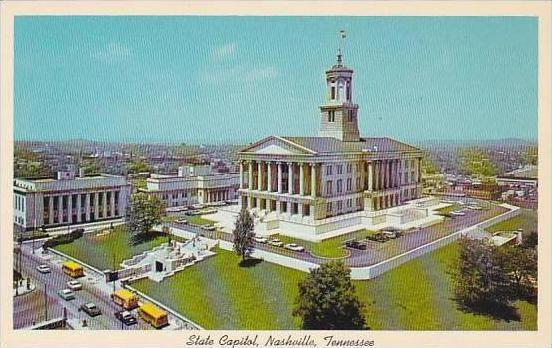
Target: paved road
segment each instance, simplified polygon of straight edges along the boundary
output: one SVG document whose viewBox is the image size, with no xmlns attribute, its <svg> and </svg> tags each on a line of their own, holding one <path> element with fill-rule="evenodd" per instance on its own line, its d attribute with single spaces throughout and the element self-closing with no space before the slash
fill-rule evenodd
<svg viewBox="0 0 552 348">
<path fill-rule="evenodd" d="M 107 294 L 96 287 L 97 278 L 87 276 L 79 279 L 83 285 L 83 289 L 75 292 L 76 299 L 68 301 L 64 300 L 57 294 L 58 290 L 66 288 L 66 282 L 72 279 L 63 273 L 59 264 L 47 262 L 36 254 L 32 255 L 30 243 L 22 246 L 22 272 L 24 277 L 29 277 L 37 285 L 37 289 L 31 293 L 14 298 L 14 312 L 13 317 L 15 329 L 26 327 L 45 319 L 45 301 L 44 291 L 46 287 L 46 296 L 48 304 L 48 319 L 63 316 L 63 308 L 67 309 L 68 318 L 86 319 L 91 329 L 106 329 L 143 330 L 153 328 L 139 319 L 137 325 L 125 326 L 120 324 L 122 323 L 113 316 L 115 312 L 122 309 L 112 302 Z M 92 318 L 85 313 L 78 311 L 79 306 L 88 302 L 92 302 L 101 309 L 102 315 Z M 44 274 L 38 272 L 35 267 L 40 264 L 49 264 L 52 273 Z"/>
<path fill-rule="evenodd" d="M 492 217 L 507 211 L 506 209 L 493 204 L 487 201 L 472 198 L 462 197 L 449 197 L 445 196 L 441 199 L 448 199 L 457 201 L 461 201 L 467 204 L 473 203 L 488 209 L 485 210 L 465 210 L 466 215 L 452 218 L 447 218 L 443 223 L 418 229 L 403 236 L 395 240 L 391 240 L 384 243 L 372 242 L 368 242 L 368 250 L 361 250 L 348 248 L 351 254 L 343 259 L 346 264 L 352 267 L 360 267 L 372 265 L 382 261 L 390 257 L 397 255 L 448 235 L 479 223 Z M 314 256 L 308 252 L 295 252 L 282 248 L 260 243 L 254 243 L 257 249 L 274 252 L 318 264 L 325 262 L 327 259 Z M 168 226 L 194 233 L 202 235 L 208 238 L 225 240 L 232 242 L 233 236 L 227 233 L 203 230 L 201 227 L 173 222 L 168 224 Z"/>
</svg>

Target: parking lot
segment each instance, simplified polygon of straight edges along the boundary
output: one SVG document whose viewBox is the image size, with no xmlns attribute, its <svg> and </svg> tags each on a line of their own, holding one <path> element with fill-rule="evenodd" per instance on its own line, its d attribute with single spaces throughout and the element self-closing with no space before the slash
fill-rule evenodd
<svg viewBox="0 0 552 348">
<path fill-rule="evenodd" d="M 346 264 L 352 267 L 359 267 L 372 265 L 394 256 L 398 255 L 488 219 L 505 212 L 506 209 L 486 201 L 468 198 L 454 198 L 449 199 L 462 202 L 461 214 L 449 214 L 443 222 L 431 226 L 401 231 L 401 236 L 394 238 L 387 238 L 381 241 L 353 238 L 366 245 L 365 250 L 345 246 L 346 234 L 341 242 L 334 247 L 346 249 L 344 256 L 338 258 L 343 259 Z M 308 243 L 292 240 L 299 246 L 304 246 L 306 251 L 294 251 L 284 246 L 291 242 L 283 237 L 277 237 L 268 237 L 266 242 L 255 242 L 255 247 L 259 249 L 280 254 L 315 263 L 321 263 L 329 259 L 312 253 Z M 190 232 L 199 234 L 209 238 L 225 240 L 231 242 L 233 238 L 232 234 L 209 230 L 204 227 L 186 223 L 173 222 L 169 226 Z M 476 205 L 482 209 L 468 209 L 467 205 Z M 273 242 L 274 238 L 281 239 L 279 243 Z"/>
</svg>

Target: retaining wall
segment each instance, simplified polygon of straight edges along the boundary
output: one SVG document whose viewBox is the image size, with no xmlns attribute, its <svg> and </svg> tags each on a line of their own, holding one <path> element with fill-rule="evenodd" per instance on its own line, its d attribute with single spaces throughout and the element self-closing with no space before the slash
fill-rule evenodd
<svg viewBox="0 0 552 348">
<path fill-rule="evenodd" d="M 265 251 L 263 250 L 255 249 L 251 256 L 257 258 L 262 259 L 266 261 L 278 264 L 286 267 L 296 269 L 305 272 L 310 272 L 310 269 L 319 267 L 319 265 L 314 263 L 282 255 L 275 253 Z M 219 248 L 233 252 L 233 243 L 226 241 L 219 240 Z"/>
<path fill-rule="evenodd" d="M 104 272 L 80 260 L 72 257 L 52 248 L 48 248 L 48 252 L 49 251 L 62 257 L 73 261 L 77 263 L 82 265 L 82 266 L 95 272 L 102 276 L 105 276 Z"/>
<path fill-rule="evenodd" d="M 520 208 L 518 207 L 507 205 L 502 205 L 502 206 L 511 210 L 495 217 L 449 235 L 424 245 L 371 266 L 354 268 L 351 269 L 351 275 L 352 279 L 371 279 L 378 276 L 415 258 L 449 244 L 459 239 L 461 236 L 474 229 L 481 228 L 485 228 L 513 217 L 520 213 Z"/>
</svg>

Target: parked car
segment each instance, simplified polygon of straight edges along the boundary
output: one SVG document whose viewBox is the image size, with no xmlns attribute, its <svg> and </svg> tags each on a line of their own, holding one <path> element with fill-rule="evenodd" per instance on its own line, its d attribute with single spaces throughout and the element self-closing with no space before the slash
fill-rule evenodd
<svg viewBox="0 0 552 348">
<path fill-rule="evenodd" d="M 179 219 L 175 221 L 177 223 L 182 224 L 186 224 L 189 222 L 185 219 Z"/>
<path fill-rule="evenodd" d="M 382 233 L 376 233 L 376 234 L 368 236 L 367 239 L 378 242 L 382 243 L 387 241 L 390 239 Z"/>
<path fill-rule="evenodd" d="M 454 211 L 450 212 L 451 215 L 456 216 L 464 216 L 465 214 L 465 212 L 459 211 Z"/>
<path fill-rule="evenodd" d="M 268 239 L 263 237 L 254 237 L 254 239 L 256 242 L 266 244 L 268 241 Z"/>
<path fill-rule="evenodd" d="M 290 243 L 285 245 L 285 248 L 294 251 L 301 252 L 305 251 L 304 247 L 298 245 L 294 243 Z"/>
<path fill-rule="evenodd" d="M 46 273 L 50 273 L 51 271 L 50 267 L 47 265 L 43 264 L 36 267 L 36 268 L 39 272 L 44 274 Z"/>
<path fill-rule="evenodd" d="M 67 285 L 69 289 L 74 291 L 81 290 L 83 286 L 81 285 L 83 284 L 76 280 L 72 280 L 67 282 Z"/>
<path fill-rule="evenodd" d="M 63 289 L 58 291 L 58 295 L 62 298 L 67 301 L 74 299 L 75 299 L 75 295 L 73 291 L 69 289 Z"/>
<path fill-rule="evenodd" d="M 200 227 L 203 229 L 209 231 L 215 231 L 216 229 L 217 228 L 213 225 L 204 225 Z"/>
<path fill-rule="evenodd" d="M 131 312 L 124 310 L 122 311 L 115 312 L 115 317 L 126 325 L 132 325 L 137 323 L 137 319 Z"/>
<path fill-rule="evenodd" d="M 398 231 L 382 231 L 381 233 L 385 236 L 390 239 L 395 239 L 397 238 L 402 234 Z"/>
<path fill-rule="evenodd" d="M 471 205 L 466 207 L 469 209 L 474 210 L 480 210 L 484 209 L 480 206 L 476 205 Z"/>
<path fill-rule="evenodd" d="M 94 303 L 90 302 L 82 305 L 78 308 L 88 314 L 89 316 L 94 317 L 100 315 L 101 315 L 101 311 Z"/>
<path fill-rule="evenodd" d="M 273 239 L 268 243 L 274 246 L 281 247 L 284 245 L 283 242 L 282 242 L 278 239 Z"/>
<path fill-rule="evenodd" d="M 346 247 L 362 250 L 366 250 L 367 249 L 367 245 L 356 240 L 350 240 L 345 242 Z"/>
</svg>

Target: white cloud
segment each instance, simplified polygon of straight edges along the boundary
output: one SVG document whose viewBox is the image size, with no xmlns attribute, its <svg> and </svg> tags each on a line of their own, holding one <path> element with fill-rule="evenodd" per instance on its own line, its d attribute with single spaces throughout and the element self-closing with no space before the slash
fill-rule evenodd
<svg viewBox="0 0 552 348">
<path fill-rule="evenodd" d="M 92 57 L 97 60 L 102 61 L 108 63 L 112 63 L 119 62 L 125 60 L 130 57 L 131 53 L 130 49 L 126 46 L 118 42 L 110 42 L 105 46 L 92 53 Z"/>
<path fill-rule="evenodd" d="M 211 48 L 209 55 L 210 58 L 214 60 L 221 60 L 227 58 L 232 57 L 236 54 L 237 50 L 237 45 L 234 41 L 233 43 L 229 43 L 215 46 Z"/>
</svg>

